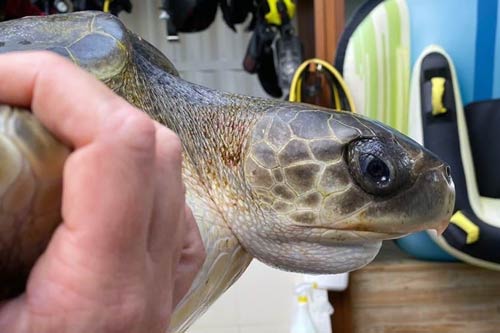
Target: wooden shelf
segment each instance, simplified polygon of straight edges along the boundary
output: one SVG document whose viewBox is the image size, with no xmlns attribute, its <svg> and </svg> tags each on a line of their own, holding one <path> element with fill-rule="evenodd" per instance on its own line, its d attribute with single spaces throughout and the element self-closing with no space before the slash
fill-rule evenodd
<svg viewBox="0 0 500 333">
<path fill-rule="evenodd" d="M 460 263 L 440 263 L 419 261 L 411 259 L 389 243 L 384 248 L 379 259 L 362 269 L 350 275 L 349 289 L 343 293 L 331 293 L 330 298 L 336 308 L 340 307 L 333 317 L 334 333 L 428 333 L 500 333 L 500 272 L 491 271 Z"/>
</svg>

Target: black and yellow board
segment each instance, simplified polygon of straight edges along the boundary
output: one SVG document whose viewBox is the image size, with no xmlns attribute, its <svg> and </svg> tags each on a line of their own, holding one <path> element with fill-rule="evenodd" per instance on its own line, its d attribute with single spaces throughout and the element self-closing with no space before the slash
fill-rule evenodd
<svg viewBox="0 0 500 333">
<path fill-rule="evenodd" d="M 456 206 L 448 228 L 439 236 L 432 232 L 418 233 L 397 242 L 402 248 L 418 258 L 436 260 L 459 259 L 478 266 L 500 270 L 500 171 L 500 142 L 497 137 L 500 124 L 500 48 L 499 0 L 469 0 L 457 6 L 455 0 L 368 0 L 359 9 L 345 29 L 338 47 L 335 65 L 353 93 L 353 100 L 358 112 L 386 123 L 409 135 L 437 154 L 449 164 L 456 189 Z"/>
</svg>

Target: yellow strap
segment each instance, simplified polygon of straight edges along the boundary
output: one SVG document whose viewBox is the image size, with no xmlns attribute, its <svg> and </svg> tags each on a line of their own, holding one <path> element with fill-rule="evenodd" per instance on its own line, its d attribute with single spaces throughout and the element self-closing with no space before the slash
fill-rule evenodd
<svg viewBox="0 0 500 333">
<path fill-rule="evenodd" d="M 312 63 L 323 66 L 327 70 L 333 75 L 338 82 L 340 90 L 345 94 L 347 101 L 349 109 L 348 111 L 356 112 L 353 100 L 349 89 L 347 85 L 343 79 L 341 75 L 332 65 L 325 61 L 317 58 L 313 58 L 305 61 L 297 68 L 293 77 L 290 89 L 289 101 L 294 102 L 300 102 L 301 75 L 305 69 Z"/>
<path fill-rule="evenodd" d="M 431 77 L 432 95 L 432 115 L 436 116 L 437 115 L 445 114 L 447 111 L 443 104 L 443 100 L 445 89 L 445 85 L 446 79 L 442 77 Z"/>
<path fill-rule="evenodd" d="M 112 0 L 105 0 L 103 6 L 103 12 L 107 12 L 105 13 L 109 12 L 109 10 L 110 4 Z"/>
<path fill-rule="evenodd" d="M 282 24 L 281 19 L 280 13 L 279 13 L 277 4 L 279 0 L 267 0 L 269 8 L 270 8 L 269 12 L 265 15 L 265 19 L 269 24 L 280 25 Z M 294 17 L 296 8 L 294 3 L 293 0 L 284 0 L 285 6 L 286 6 L 289 18 L 291 19 Z"/>
<path fill-rule="evenodd" d="M 466 217 L 461 211 L 457 211 L 451 218 L 450 222 L 454 224 L 463 230 L 467 235 L 466 244 L 471 244 L 477 242 L 479 238 L 480 231 L 479 227 Z"/>
</svg>

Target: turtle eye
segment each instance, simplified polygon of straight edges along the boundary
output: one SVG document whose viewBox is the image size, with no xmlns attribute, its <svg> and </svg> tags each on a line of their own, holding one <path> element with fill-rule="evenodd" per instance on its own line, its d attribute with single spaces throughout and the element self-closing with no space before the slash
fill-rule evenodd
<svg viewBox="0 0 500 333">
<path fill-rule="evenodd" d="M 362 174 L 369 178 L 375 183 L 381 186 L 385 185 L 390 181 L 391 177 L 391 173 L 389 168 L 385 162 L 379 158 L 373 155 L 369 154 L 361 154 L 359 157 L 359 164 Z"/>
<path fill-rule="evenodd" d="M 351 142 L 347 147 L 346 157 L 350 173 L 357 184 L 366 192 L 370 194 L 383 196 L 394 195 L 403 186 L 409 183 L 409 176 L 412 166 L 406 155 L 397 143 L 390 141 L 383 141 L 377 138 L 366 138 Z"/>
</svg>

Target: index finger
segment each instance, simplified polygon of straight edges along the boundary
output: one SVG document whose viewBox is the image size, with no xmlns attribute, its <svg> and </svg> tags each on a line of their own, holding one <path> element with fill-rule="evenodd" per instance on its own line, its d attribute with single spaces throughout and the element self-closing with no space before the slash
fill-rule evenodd
<svg viewBox="0 0 500 333">
<path fill-rule="evenodd" d="M 69 231 L 83 248 L 83 257 L 97 258 L 108 263 L 116 259 L 113 255 L 117 253 L 136 255 L 146 248 L 146 239 L 153 202 L 154 191 L 156 131 L 154 122 L 144 113 L 133 107 L 92 76 L 63 58 L 46 52 L 24 52 L 0 55 L 0 103 L 29 107 L 47 128 L 57 137 L 76 149 L 66 162 L 64 173 L 62 212 L 65 228 L 58 229 Z M 69 239 L 69 237 L 57 237 L 53 239 Z M 51 242 L 51 244 L 63 244 L 64 242 Z"/>
<path fill-rule="evenodd" d="M 102 124 L 107 124 L 103 118 L 112 117 L 115 112 L 122 108 L 132 108 L 128 103 L 116 95 L 103 84 L 86 72 L 62 57 L 49 52 L 16 52 L 0 55 L 0 103 L 26 107 L 30 108 L 48 129 L 60 139 L 77 148 L 87 144 L 103 131 Z M 70 110 L 71 117 L 66 116 Z"/>
</svg>

